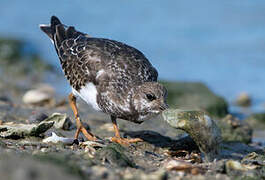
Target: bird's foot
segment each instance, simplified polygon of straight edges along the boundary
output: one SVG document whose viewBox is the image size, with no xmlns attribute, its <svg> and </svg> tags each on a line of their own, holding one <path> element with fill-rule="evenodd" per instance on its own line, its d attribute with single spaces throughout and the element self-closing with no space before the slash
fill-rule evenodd
<svg viewBox="0 0 265 180">
<path fill-rule="evenodd" d="M 131 143 L 142 142 L 143 140 L 139 138 L 128 139 L 126 138 L 117 137 L 113 137 L 109 140 L 112 142 L 113 142 L 123 145 L 129 146 Z"/>
<path fill-rule="evenodd" d="M 85 129 L 83 125 L 80 125 L 76 131 L 75 135 L 75 139 L 78 139 L 78 136 L 80 132 L 88 139 L 86 140 L 92 141 L 96 141 L 97 140 L 96 136 L 95 136 L 90 132 L 89 132 Z"/>
</svg>

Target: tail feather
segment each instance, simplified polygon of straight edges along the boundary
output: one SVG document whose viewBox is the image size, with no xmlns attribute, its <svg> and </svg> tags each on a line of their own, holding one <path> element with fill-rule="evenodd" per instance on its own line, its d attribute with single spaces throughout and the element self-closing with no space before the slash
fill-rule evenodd
<svg viewBox="0 0 265 180">
<path fill-rule="evenodd" d="M 45 24 L 41 24 L 40 27 L 41 30 L 48 35 L 51 40 L 54 40 L 54 35 L 56 32 L 56 26 L 62 23 L 60 21 L 56 16 L 52 16 L 51 19 L 51 24 L 47 25 Z"/>
<path fill-rule="evenodd" d="M 55 35 L 56 34 L 54 37 L 57 43 L 60 44 L 66 39 L 66 35 L 64 26 L 61 24 L 57 24 L 59 25 L 56 25 Z"/>
<path fill-rule="evenodd" d="M 80 35 L 83 35 L 88 37 L 87 35 L 78 31 L 77 32 L 73 26 L 66 27 L 68 26 L 63 25 L 60 21 L 56 16 L 52 16 L 51 19 L 50 25 L 40 25 L 40 29 L 49 36 L 50 39 L 54 42 L 57 47 L 66 39 L 71 38 L 76 38 Z"/>
<path fill-rule="evenodd" d="M 56 26 L 62 24 L 59 19 L 55 16 L 52 16 L 51 19 L 51 28 L 55 31 L 56 30 Z"/>
<path fill-rule="evenodd" d="M 41 30 L 49 36 L 49 38 L 53 40 L 53 33 L 51 28 L 50 25 L 42 24 L 39 25 L 39 26 Z"/>
</svg>

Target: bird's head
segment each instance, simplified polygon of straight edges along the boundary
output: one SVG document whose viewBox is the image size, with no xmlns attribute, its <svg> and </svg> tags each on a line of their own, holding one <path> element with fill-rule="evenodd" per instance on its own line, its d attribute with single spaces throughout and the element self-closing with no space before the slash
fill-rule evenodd
<svg viewBox="0 0 265 180">
<path fill-rule="evenodd" d="M 134 107 L 135 110 L 140 114 L 139 119 L 139 121 L 143 121 L 143 120 L 151 118 L 151 117 L 159 114 L 167 108 L 168 106 L 166 102 L 167 95 L 167 91 L 165 87 L 160 84 L 156 82 L 146 82 L 144 83 L 139 85 L 135 87 L 135 90 L 132 96 L 132 103 Z"/>
</svg>

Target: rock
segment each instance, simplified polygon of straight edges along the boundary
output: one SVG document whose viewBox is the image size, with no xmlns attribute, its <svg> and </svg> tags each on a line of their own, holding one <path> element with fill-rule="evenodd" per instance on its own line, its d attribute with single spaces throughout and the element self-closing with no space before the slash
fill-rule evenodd
<svg viewBox="0 0 265 180">
<path fill-rule="evenodd" d="M 162 81 L 161 83 L 167 88 L 168 92 L 168 96 L 167 100 L 171 108 L 199 109 L 205 111 L 207 111 L 211 116 L 224 117 L 228 112 L 228 105 L 226 101 L 221 97 L 216 95 L 211 91 L 203 84 L 202 83 L 184 82 L 172 82 Z"/>
<path fill-rule="evenodd" d="M 144 130 L 145 131 L 139 131 L 133 132 L 135 131 L 129 131 L 124 134 L 124 137 L 136 138 L 140 138 L 141 139 L 145 142 L 148 142 L 148 144 L 144 143 L 139 142 L 138 144 L 137 142 L 137 147 L 138 145 L 140 146 L 144 145 L 145 150 L 147 147 L 145 146 L 149 146 L 149 144 L 153 144 L 158 147 L 166 147 L 173 143 L 173 140 L 170 138 L 162 135 L 158 133 L 157 132 Z"/>
<path fill-rule="evenodd" d="M 234 178 L 239 178 L 240 176 L 240 179 L 244 177 L 244 178 L 249 179 L 263 179 L 265 178 L 264 169 L 265 171 L 265 167 L 264 165 L 261 169 L 260 165 L 258 168 L 257 166 L 252 164 L 252 165 L 243 164 L 238 161 L 232 160 L 227 160 L 225 164 L 225 170 L 228 175 Z"/>
<path fill-rule="evenodd" d="M 0 157 L 0 169 L 1 179 L 12 180 L 37 180 L 54 179 L 61 180 L 59 179 L 68 180 L 80 180 L 81 178 L 79 175 L 75 174 L 71 174 L 65 170 L 61 167 L 57 165 L 50 163 L 39 161 L 29 156 L 26 156 L 20 157 L 15 154 L 9 155 L 11 154 L 8 154 L 2 153 Z"/>
<path fill-rule="evenodd" d="M 223 141 L 237 141 L 245 143 L 249 143 L 251 142 L 253 130 L 252 129 L 248 124 L 231 115 L 227 115 L 226 117 L 220 120 L 216 121 L 221 130 Z"/>
<path fill-rule="evenodd" d="M 39 112 L 35 113 L 35 112 L 28 118 L 28 122 L 31 123 L 39 123 L 44 120 L 48 118 L 48 117 L 45 113 Z"/>
<path fill-rule="evenodd" d="M 232 160 L 228 160 L 225 165 L 226 169 L 226 171 L 237 170 L 242 171 L 246 171 L 247 169 L 241 165 L 242 164 L 238 161 Z"/>
<path fill-rule="evenodd" d="M 178 129 L 181 129 L 188 133 L 198 146 L 201 152 L 205 154 L 206 161 L 211 161 L 218 157 L 219 145 L 220 144 L 222 140 L 219 128 L 217 126 L 213 120 L 207 115 L 203 112 L 199 111 L 193 111 L 173 109 L 169 109 L 163 112 L 163 117 L 165 121 L 169 123 L 172 127 L 174 127 Z"/>
<path fill-rule="evenodd" d="M 16 139 L 23 138 L 29 136 L 34 136 L 39 137 L 41 134 L 45 132 L 53 126 L 54 122 L 50 121 L 48 122 L 42 122 L 38 124 L 22 124 L 10 123 L 6 123 L 2 125 L 0 125 L 0 137 L 3 138 L 7 138 Z"/>
<path fill-rule="evenodd" d="M 136 179 L 145 180 L 166 180 L 168 179 L 168 175 L 166 170 L 162 169 L 160 169 L 156 171 L 148 173 L 143 173 L 142 171 L 138 171 L 134 172 L 135 171 L 129 171 L 129 169 L 126 169 L 124 173 L 123 179 L 128 180 L 138 180 Z"/>
<path fill-rule="evenodd" d="M 67 114 L 53 113 L 53 114 L 44 120 L 42 121 L 47 122 L 54 122 L 54 127 L 57 129 L 69 130 L 72 129 L 73 125 L 73 124 L 69 118 L 68 119 Z"/>
<path fill-rule="evenodd" d="M 84 141 L 86 142 L 81 142 L 80 145 L 81 147 L 85 147 L 89 146 L 92 147 L 101 148 L 106 146 L 103 141 L 98 141 L 100 142 L 94 141 Z"/>
<path fill-rule="evenodd" d="M 81 153 L 77 154 L 72 152 L 62 151 L 56 152 L 57 150 L 54 152 L 46 152 L 44 153 L 40 152 L 33 155 L 34 158 L 39 161 L 43 163 L 47 163 L 55 165 L 61 167 L 64 171 L 65 169 L 65 173 L 74 175 L 79 177 L 82 179 L 90 179 L 87 177 L 92 177 L 93 173 L 91 169 L 91 166 L 95 165 L 95 163 L 93 163 L 91 159 L 83 159 L 83 157 Z"/>
<path fill-rule="evenodd" d="M 80 146 L 85 149 L 85 151 L 90 158 L 94 158 L 94 157 L 96 153 L 97 149 L 105 147 L 107 145 L 104 145 L 104 144 L 100 142 L 90 141 L 84 141 L 86 142 L 82 142 L 81 141 Z"/>
<path fill-rule="evenodd" d="M 70 138 L 60 137 L 55 134 L 57 133 L 52 132 L 52 136 L 48 137 L 44 139 L 43 140 L 44 143 L 58 143 L 58 142 L 62 143 L 66 145 L 71 145 L 73 144 L 75 140 L 74 138 Z"/>
<path fill-rule="evenodd" d="M 243 93 L 240 93 L 236 99 L 236 101 L 235 101 L 238 106 L 246 107 L 250 106 L 252 101 L 251 102 L 251 97 L 245 92 L 241 92 Z"/>
<path fill-rule="evenodd" d="M 264 130 L 265 126 L 265 113 L 256 113 L 258 114 L 253 114 L 250 116 L 245 120 L 252 128 Z"/>
<path fill-rule="evenodd" d="M 189 152 L 185 150 L 171 151 L 169 151 L 169 150 L 165 152 L 171 157 L 177 158 L 179 160 L 183 160 L 187 162 L 194 163 L 202 163 L 202 161 L 201 157 L 199 153 L 193 152 L 189 153 Z"/>
<path fill-rule="evenodd" d="M 112 143 L 104 147 L 96 152 L 95 156 L 96 160 L 104 164 L 108 164 L 115 167 L 134 167 L 135 165 L 133 161 L 129 159 L 125 153 L 125 148 L 120 145 L 115 143 Z"/>
<path fill-rule="evenodd" d="M 157 154 L 158 158 L 161 154 L 166 154 L 170 156 L 175 156 L 176 152 L 185 150 L 190 152 L 194 151 L 198 152 L 199 151 L 198 147 L 191 137 L 186 135 L 186 133 L 181 130 L 178 131 L 182 131 L 181 134 L 185 134 L 185 135 L 178 137 L 175 136 L 174 139 L 168 137 L 160 134 L 156 132 L 144 130 L 145 131 L 125 132 L 124 137 L 136 138 L 140 138 L 144 141 L 142 142 L 135 143 L 134 146 L 138 151 L 151 152 L 151 154 Z M 137 163 L 137 159 L 133 159 L 135 160 L 133 161 Z M 176 131 L 176 130 L 177 129 L 173 128 L 172 129 Z M 141 157 L 140 161 L 144 159 L 142 158 Z"/>
<path fill-rule="evenodd" d="M 164 168 L 170 171 L 180 171 L 193 174 L 194 175 L 196 175 L 202 172 L 202 170 L 195 165 L 191 164 L 191 163 L 180 160 L 169 160 L 164 163 Z"/>
<path fill-rule="evenodd" d="M 93 176 L 95 176 L 90 178 L 96 180 L 103 179 L 114 180 L 121 179 L 121 177 L 118 178 L 117 175 L 114 174 L 114 172 L 103 166 L 93 166 L 92 168 Z"/>
<path fill-rule="evenodd" d="M 24 103 L 32 105 L 37 105 L 42 106 L 46 104 L 50 104 L 54 102 L 51 102 L 55 100 L 53 99 L 54 95 L 54 88 L 53 88 L 49 85 L 45 84 L 41 84 L 35 89 L 30 90 L 26 92 L 22 99 Z"/>
<path fill-rule="evenodd" d="M 154 172 L 147 174 L 143 173 L 137 174 L 135 179 L 151 180 L 166 180 L 168 179 L 167 172 L 161 169 L 162 170 L 158 170 Z M 136 177 L 138 176 L 139 178 Z"/>
<path fill-rule="evenodd" d="M 220 154 L 222 159 L 227 159 L 240 160 L 244 158 L 247 154 L 254 152 L 256 152 L 260 154 L 264 153 L 261 149 L 254 146 L 251 146 L 244 143 L 238 142 L 223 142 L 221 145 L 221 150 Z"/>
<path fill-rule="evenodd" d="M 241 161 L 242 164 L 254 164 L 260 166 L 265 166 L 265 157 L 264 153 L 263 155 L 261 154 L 257 154 L 256 152 L 252 152 L 250 153 L 245 156 L 244 157 Z"/>
<path fill-rule="evenodd" d="M 6 147 L 6 143 L 4 143 L 4 142 L 0 140 L 0 148 L 5 148 Z"/>
</svg>

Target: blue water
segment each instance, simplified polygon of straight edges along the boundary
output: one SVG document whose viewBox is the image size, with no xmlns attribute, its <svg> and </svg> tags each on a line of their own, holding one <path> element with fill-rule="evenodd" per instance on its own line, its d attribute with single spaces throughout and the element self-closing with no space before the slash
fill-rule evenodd
<svg viewBox="0 0 265 180">
<path fill-rule="evenodd" d="M 265 1 L 259 0 L 202 1 L 192 0 L 180 0 L 176 1 L 168 0 L 159 1 L 149 0 L 139 0 L 127 1 L 123 0 L 107 1 L 100 0 L 96 1 L 72 0 L 47 0 L 43 1 L 29 0 L 0 0 L 0 35 L 16 36 L 32 42 L 37 50 L 49 61 L 59 67 L 59 63 L 49 39 L 37 28 L 39 23 L 48 23 L 51 15 L 58 15 L 65 24 L 74 25 L 80 30 L 86 32 L 92 36 L 109 38 L 124 42 L 141 50 L 158 70 L 161 79 L 192 81 L 202 81 L 217 93 L 223 96 L 231 103 L 240 92 L 248 92 L 254 100 L 253 110 L 258 111 L 265 111 Z"/>
</svg>

